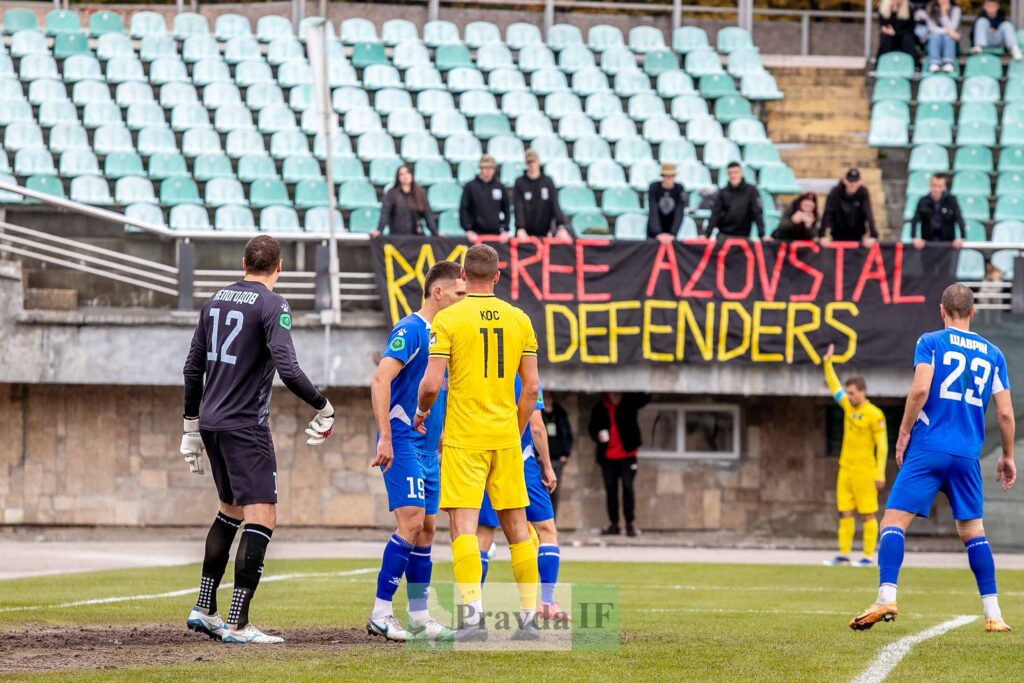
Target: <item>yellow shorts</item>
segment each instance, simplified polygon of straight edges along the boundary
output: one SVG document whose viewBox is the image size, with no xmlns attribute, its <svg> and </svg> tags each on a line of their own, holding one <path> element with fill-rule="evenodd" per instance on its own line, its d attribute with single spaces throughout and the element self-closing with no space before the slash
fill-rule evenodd
<svg viewBox="0 0 1024 683">
<path fill-rule="evenodd" d="M 525 480 L 522 453 L 519 447 L 492 450 L 466 449 L 444 445 L 440 471 L 440 508 L 480 508 L 485 489 L 495 510 L 523 508 L 528 507 L 529 501 Z"/>
<path fill-rule="evenodd" d="M 855 510 L 862 515 L 873 514 L 878 511 L 878 491 L 875 485 L 875 474 L 871 471 L 858 471 L 840 467 L 838 472 L 836 494 L 838 512 L 846 512 Z"/>
</svg>

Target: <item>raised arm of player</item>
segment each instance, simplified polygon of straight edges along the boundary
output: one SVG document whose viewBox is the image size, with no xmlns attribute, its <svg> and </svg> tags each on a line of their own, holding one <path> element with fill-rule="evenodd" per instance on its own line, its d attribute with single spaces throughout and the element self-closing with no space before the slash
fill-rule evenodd
<svg viewBox="0 0 1024 683">
<path fill-rule="evenodd" d="M 440 391 L 448 362 L 446 358 L 432 356 L 428 362 L 427 367 L 418 389 L 417 410 L 413 420 L 413 426 L 421 435 L 427 432 L 424 422 Z"/>
<path fill-rule="evenodd" d="M 542 481 L 549 492 L 553 492 L 557 486 L 557 476 L 554 471 L 551 463 L 547 431 L 541 410 L 534 410 L 529 419 L 529 426 L 536 456 L 542 470 Z"/>
<path fill-rule="evenodd" d="M 912 429 L 928 397 L 934 373 L 934 368 L 930 363 L 921 362 L 916 365 L 913 383 L 906 400 L 905 410 L 900 427 L 896 447 L 895 457 L 897 465 L 901 467 L 906 450 L 909 444 Z"/>
<path fill-rule="evenodd" d="M 524 354 L 521 358 L 518 373 L 522 381 L 522 390 L 518 404 L 518 414 L 519 434 L 523 433 L 527 427 L 531 416 L 535 412 L 539 388 L 539 379 L 537 357 L 532 354 Z"/>
<path fill-rule="evenodd" d="M 403 368 L 402 362 L 395 358 L 389 357 L 383 357 L 379 363 L 371 384 L 371 403 L 379 434 L 375 457 L 370 467 L 382 466 L 385 472 L 390 469 L 393 458 L 392 437 L 390 420 L 391 384 Z"/>
<path fill-rule="evenodd" d="M 1012 404 L 1011 393 L 1008 389 L 992 395 L 996 406 L 997 421 L 1000 433 L 1003 453 L 997 464 L 997 470 L 996 475 L 997 481 L 1001 481 L 1004 490 L 1009 490 L 1014 484 L 1016 477 L 1016 470 L 1014 458 L 1015 418 Z"/>
<path fill-rule="evenodd" d="M 834 344 L 830 344 L 822 358 L 822 365 L 827 386 L 829 391 L 837 404 L 847 413 L 852 410 L 852 406 L 835 370 L 832 361 L 835 349 Z"/>
</svg>

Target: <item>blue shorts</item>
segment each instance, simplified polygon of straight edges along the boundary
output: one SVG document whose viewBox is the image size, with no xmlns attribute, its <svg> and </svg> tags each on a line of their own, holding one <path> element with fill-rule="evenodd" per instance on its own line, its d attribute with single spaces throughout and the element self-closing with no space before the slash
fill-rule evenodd
<svg viewBox="0 0 1024 683">
<path fill-rule="evenodd" d="M 430 515 L 437 514 L 439 509 L 440 491 L 440 481 L 439 460 L 437 452 L 422 452 L 395 441 L 394 448 L 394 457 L 391 468 L 383 474 L 389 500 L 389 512 L 404 506 L 415 506 L 425 508 L 425 514 Z"/>
<path fill-rule="evenodd" d="M 541 469 L 535 457 L 528 457 L 524 462 L 524 472 L 529 498 L 529 504 L 525 511 L 528 522 L 541 522 L 554 518 L 554 512 L 549 492 L 542 482 L 541 475 Z M 496 527 L 500 526 L 496 513 L 491 504 L 486 491 L 481 504 L 478 524 L 482 526 Z"/>
<path fill-rule="evenodd" d="M 941 490 L 950 502 L 954 519 L 960 521 L 984 518 L 984 502 L 980 463 L 976 458 L 959 456 L 935 451 L 915 450 L 911 448 L 907 451 L 903 464 L 898 473 L 886 503 L 886 508 L 909 512 L 924 517 L 928 517 L 936 494 Z"/>
</svg>

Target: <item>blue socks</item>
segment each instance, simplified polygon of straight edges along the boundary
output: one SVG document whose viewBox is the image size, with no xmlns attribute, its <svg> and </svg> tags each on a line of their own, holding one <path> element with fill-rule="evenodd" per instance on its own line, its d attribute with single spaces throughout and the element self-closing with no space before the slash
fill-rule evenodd
<svg viewBox="0 0 1024 683">
<path fill-rule="evenodd" d="M 901 528 L 894 526 L 889 526 L 881 529 L 878 553 L 879 583 L 897 585 L 899 573 L 904 557 L 905 543 L 905 533 Z"/>
<path fill-rule="evenodd" d="M 994 561 L 990 546 L 985 535 L 969 540 L 965 544 L 970 567 L 975 576 L 979 592 L 982 597 L 997 594 Z"/>
<path fill-rule="evenodd" d="M 554 544 L 540 544 L 538 551 L 538 568 L 541 585 L 541 602 L 549 604 L 554 602 L 554 592 L 558 579 L 560 563 L 560 553 L 559 546 Z"/>
<path fill-rule="evenodd" d="M 410 554 L 413 548 L 412 544 L 394 533 L 385 547 L 380 571 L 378 575 L 376 596 L 378 600 L 392 601 L 403 576 L 410 561 Z"/>
<path fill-rule="evenodd" d="M 428 590 L 432 573 L 431 546 L 413 547 L 409 554 L 407 567 L 405 572 L 410 612 L 418 612 L 427 610 L 428 596 Z"/>
<path fill-rule="evenodd" d="M 480 555 L 482 568 L 482 572 L 481 585 L 485 583 L 488 572 L 489 566 L 489 560 L 488 551 L 484 550 L 480 550 Z"/>
</svg>

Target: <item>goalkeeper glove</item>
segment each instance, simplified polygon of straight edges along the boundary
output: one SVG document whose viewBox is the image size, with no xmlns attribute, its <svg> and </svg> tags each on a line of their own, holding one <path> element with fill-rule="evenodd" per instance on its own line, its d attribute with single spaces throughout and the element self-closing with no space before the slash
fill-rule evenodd
<svg viewBox="0 0 1024 683">
<path fill-rule="evenodd" d="M 331 433 L 334 422 L 334 416 L 335 412 L 333 407 L 328 400 L 324 407 L 317 412 L 317 414 L 309 424 L 305 432 L 310 438 L 306 440 L 307 445 L 316 446 L 321 445 L 324 441 Z"/>
<path fill-rule="evenodd" d="M 204 475 L 204 464 L 205 448 L 199 430 L 199 418 L 189 418 L 184 418 L 183 432 L 180 448 L 180 452 L 193 474 Z"/>
</svg>

